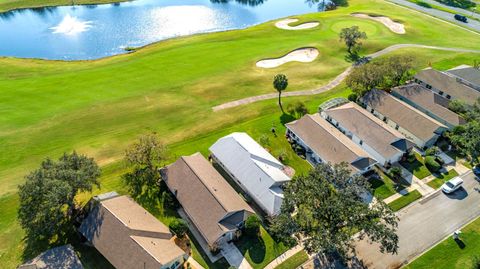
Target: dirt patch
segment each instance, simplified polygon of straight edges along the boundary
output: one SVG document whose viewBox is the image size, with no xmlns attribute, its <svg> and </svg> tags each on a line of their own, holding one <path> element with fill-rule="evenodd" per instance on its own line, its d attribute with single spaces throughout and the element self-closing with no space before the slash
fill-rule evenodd
<svg viewBox="0 0 480 269">
<path fill-rule="evenodd" d="M 308 48 L 303 48 L 294 50 L 283 56 L 279 58 L 265 59 L 261 60 L 256 63 L 256 66 L 262 68 L 274 68 L 284 64 L 288 62 L 296 61 L 297 62 L 305 62 L 303 63 L 311 62 L 315 60 L 319 54 L 319 51 L 315 48 L 310 47 Z"/>
<path fill-rule="evenodd" d="M 280 29 L 289 30 L 299 30 L 310 29 L 318 26 L 319 24 L 319 22 L 309 22 L 303 23 L 295 26 L 291 26 L 288 24 L 294 23 L 298 21 L 298 19 L 292 19 L 291 18 L 287 19 L 281 20 L 275 23 L 275 26 Z"/>
<path fill-rule="evenodd" d="M 379 22 L 383 24 L 393 32 L 399 34 L 405 34 L 406 32 L 403 24 L 398 22 L 393 21 L 391 18 L 383 16 L 373 16 L 368 14 L 358 13 L 353 13 L 355 14 L 350 14 L 354 17 L 368 19 L 373 20 Z"/>
</svg>

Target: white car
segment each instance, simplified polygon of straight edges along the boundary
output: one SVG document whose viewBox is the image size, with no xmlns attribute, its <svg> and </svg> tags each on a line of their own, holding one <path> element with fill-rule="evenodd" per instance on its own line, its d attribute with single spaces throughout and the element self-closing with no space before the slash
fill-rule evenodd
<svg viewBox="0 0 480 269">
<path fill-rule="evenodd" d="M 456 177 L 448 181 L 442 185 L 442 191 L 445 193 L 451 193 L 462 187 L 464 181 L 460 177 Z"/>
</svg>

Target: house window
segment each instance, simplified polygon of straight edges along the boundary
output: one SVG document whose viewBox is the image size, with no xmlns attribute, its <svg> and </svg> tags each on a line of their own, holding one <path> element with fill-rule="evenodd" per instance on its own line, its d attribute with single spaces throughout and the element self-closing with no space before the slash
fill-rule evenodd
<svg viewBox="0 0 480 269">
<path fill-rule="evenodd" d="M 447 99 L 451 99 L 451 96 L 447 94 L 446 97 Z"/>
<path fill-rule="evenodd" d="M 395 128 L 397 131 L 399 129 L 399 125 L 397 124 Z"/>
<path fill-rule="evenodd" d="M 374 113 L 374 109 L 370 109 L 372 110 L 369 112 Z"/>
<path fill-rule="evenodd" d="M 439 91 L 439 94 L 442 95 L 445 93 L 443 91 Z"/>
<path fill-rule="evenodd" d="M 361 139 L 359 142 L 360 145 L 363 145 L 363 141 Z"/>
<path fill-rule="evenodd" d="M 387 122 L 387 117 L 384 116 L 383 119 L 384 122 Z"/>
<path fill-rule="evenodd" d="M 428 84 L 426 84 L 426 88 L 428 89 L 432 89 L 432 86 Z"/>
</svg>

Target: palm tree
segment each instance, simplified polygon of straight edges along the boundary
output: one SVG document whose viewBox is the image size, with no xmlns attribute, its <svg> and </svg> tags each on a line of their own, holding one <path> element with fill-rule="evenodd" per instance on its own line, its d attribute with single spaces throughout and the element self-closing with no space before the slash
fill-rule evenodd
<svg viewBox="0 0 480 269">
<path fill-rule="evenodd" d="M 275 89 L 276 89 L 279 95 L 278 96 L 278 103 L 281 110 L 283 114 L 285 114 L 281 101 L 281 93 L 287 88 L 288 84 L 288 80 L 285 74 L 278 74 L 274 76 L 273 85 Z"/>
</svg>

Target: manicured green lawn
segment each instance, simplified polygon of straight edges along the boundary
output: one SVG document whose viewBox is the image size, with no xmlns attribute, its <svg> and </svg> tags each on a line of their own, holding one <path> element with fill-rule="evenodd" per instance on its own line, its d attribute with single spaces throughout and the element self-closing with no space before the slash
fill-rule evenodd
<svg viewBox="0 0 480 269">
<path fill-rule="evenodd" d="M 368 54 L 398 43 L 412 43 L 477 49 L 480 37 L 464 30 L 394 6 L 379 0 L 351 0 L 349 8 L 341 8 L 335 11 L 297 16 L 303 21 L 320 20 L 320 27 L 310 30 L 288 32 L 278 29 L 270 22 L 247 29 L 179 38 L 153 44 L 130 54 L 94 61 L 63 62 L 28 59 L 0 58 L 0 184 L 0 257 L 0 264 L 6 268 L 15 268 L 22 260 L 24 233 L 16 221 L 16 213 L 18 205 L 17 186 L 27 172 L 37 167 L 41 160 L 48 156 L 56 158 L 66 151 L 75 150 L 93 157 L 102 166 L 101 189 L 94 192 L 123 191 L 123 184 L 119 179 L 125 168 L 120 161 L 126 148 L 138 135 L 149 132 L 156 132 L 170 148 L 172 162 L 178 156 L 199 151 L 205 154 L 213 141 L 233 131 L 245 131 L 257 139 L 275 125 L 279 137 L 270 139 L 272 154 L 276 156 L 285 149 L 288 155 L 287 163 L 299 173 L 308 169 L 308 164 L 294 155 L 283 137 L 285 117 L 281 118 L 275 99 L 213 113 L 210 107 L 229 101 L 253 95 L 273 92 L 271 81 L 275 73 L 286 73 L 289 78 L 289 91 L 312 89 L 329 81 L 351 64 L 345 60 L 346 53 L 337 36 L 342 28 L 357 25 L 369 35 L 360 54 Z M 478 54 L 449 52 L 423 49 L 403 49 L 392 54 L 416 55 L 415 68 L 424 68 L 430 64 L 434 67 L 444 69 L 471 62 Z M 319 49 L 320 56 L 312 63 L 289 63 L 275 69 L 263 70 L 254 66 L 257 60 L 284 54 L 292 49 L 311 45 Z M 407 33 L 403 35 L 394 34 L 378 22 L 350 17 L 351 12 L 360 12 L 382 14 L 404 22 Z M 318 105 L 331 97 L 348 95 L 348 91 L 341 87 L 321 95 L 284 99 L 285 105 L 298 100 L 306 102 L 311 112 L 316 111 Z M 78 198 L 85 202 L 92 194 L 83 194 Z M 170 216 L 156 214 L 163 222 Z M 456 38 L 445 38 L 445 33 Z"/>
<path fill-rule="evenodd" d="M 253 239 L 247 236 L 244 236 L 237 242 L 235 244 L 250 264 L 254 269 L 260 269 L 264 267 L 276 258 L 289 249 L 281 243 L 276 243 L 273 239 L 263 227 L 261 229 L 261 237 Z"/>
<path fill-rule="evenodd" d="M 458 175 L 457 171 L 453 169 L 452 169 L 447 172 L 447 173 L 436 176 L 436 178 L 426 184 L 435 189 L 436 189 L 440 188 L 445 182 L 449 180 Z"/>
<path fill-rule="evenodd" d="M 295 269 L 307 261 L 309 258 L 306 252 L 302 250 L 302 251 L 299 252 L 295 254 L 286 260 L 276 267 L 274 268 L 279 269 Z"/>
<path fill-rule="evenodd" d="M 424 163 L 424 161 L 423 157 L 419 154 L 415 152 L 415 160 L 412 162 L 406 161 L 401 163 L 401 165 L 416 176 L 417 178 L 422 179 L 430 175 L 431 175 L 431 173 L 427 168 Z"/>
<path fill-rule="evenodd" d="M 403 196 L 393 201 L 388 204 L 390 208 L 394 211 L 398 211 L 403 208 L 407 206 L 412 203 L 418 199 L 419 199 L 423 196 L 417 190 L 413 190 L 415 191 L 410 192 Z"/>
<path fill-rule="evenodd" d="M 428 269 L 432 268 L 439 269 L 467 269 L 474 268 L 472 265 L 472 260 L 475 255 L 480 255 L 479 248 L 480 250 L 480 218 L 465 227 L 462 231 L 460 238 L 464 245 L 463 249 L 450 237 L 446 239 L 438 245 L 421 256 L 405 267 L 405 269 Z"/>
<path fill-rule="evenodd" d="M 397 192 L 395 189 L 394 182 L 388 176 L 383 173 L 381 173 L 382 180 L 374 179 L 370 179 L 371 186 L 373 190 L 373 194 L 377 199 L 382 200 L 389 197 Z"/>
</svg>

